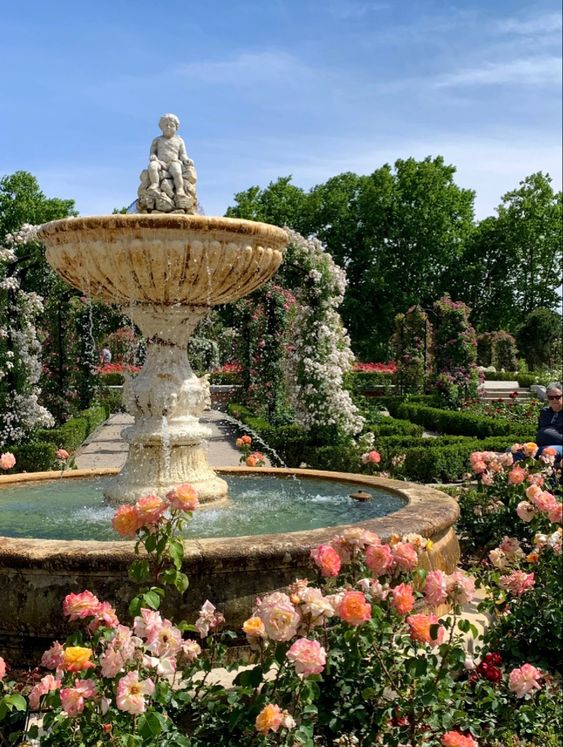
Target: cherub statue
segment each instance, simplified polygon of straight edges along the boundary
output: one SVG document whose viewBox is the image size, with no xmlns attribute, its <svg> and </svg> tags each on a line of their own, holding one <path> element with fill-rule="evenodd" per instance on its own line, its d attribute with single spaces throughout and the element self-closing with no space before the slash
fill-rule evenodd
<svg viewBox="0 0 563 747">
<path fill-rule="evenodd" d="M 155 138 L 151 145 L 149 166 L 141 174 L 141 184 L 138 191 L 138 208 L 140 212 L 156 212 L 195 213 L 197 201 L 195 187 L 197 178 L 193 161 L 188 156 L 184 141 L 177 133 L 181 122 L 174 114 L 167 113 L 160 118 L 159 124 L 163 135 Z"/>
</svg>

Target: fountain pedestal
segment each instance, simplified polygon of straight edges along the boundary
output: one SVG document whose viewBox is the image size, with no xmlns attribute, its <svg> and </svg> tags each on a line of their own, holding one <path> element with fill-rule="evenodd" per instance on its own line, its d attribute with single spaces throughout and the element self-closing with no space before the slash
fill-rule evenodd
<svg viewBox="0 0 563 747">
<path fill-rule="evenodd" d="M 164 215 L 155 213 L 67 219 L 46 224 L 39 231 L 39 237 L 47 246 L 46 259 L 63 278 L 89 296 L 119 305 L 148 339 L 147 357 L 142 371 L 123 388 L 126 410 L 135 417 L 135 423 L 122 433 L 130 445 L 128 458 L 121 472 L 106 491 L 106 499 L 112 503 L 134 502 L 144 495 L 162 495 L 182 483 L 190 482 L 196 490 L 201 503 L 222 500 L 227 497 L 227 484 L 208 466 L 205 441 L 211 432 L 198 421 L 206 403 L 206 392 L 190 367 L 186 351 L 188 340 L 198 323 L 214 305 L 236 300 L 258 288 L 273 275 L 281 262 L 288 237 L 283 230 L 270 225 L 241 220 L 192 215 Z"/>
</svg>

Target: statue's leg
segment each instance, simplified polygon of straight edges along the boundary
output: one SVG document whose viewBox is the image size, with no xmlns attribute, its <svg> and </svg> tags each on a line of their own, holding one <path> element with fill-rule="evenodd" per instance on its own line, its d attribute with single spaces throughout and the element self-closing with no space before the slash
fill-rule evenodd
<svg viewBox="0 0 563 747">
<path fill-rule="evenodd" d="M 168 165 L 168 170 L 172 177 L 173 178 L 176 192 L 177 195 L 181 196 L 185 195 L 184 186 L 183 187 L 182 168 L 180 162 L 173 162 Z"/>
<path fill-rule="evenodd" d="M 147 189 L 153 191 L 158 191 L 159 188 L 160 176 L 159 164 L 153 161 L 149 163 L 148 172 L 150 183 Z"/>
</svg>

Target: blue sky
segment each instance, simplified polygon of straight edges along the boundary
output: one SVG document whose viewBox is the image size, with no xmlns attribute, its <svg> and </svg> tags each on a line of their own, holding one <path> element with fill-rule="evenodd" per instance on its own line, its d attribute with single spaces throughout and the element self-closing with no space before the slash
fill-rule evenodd
<svg viewBox="0 0 563 747">
<path fill-rule="evenodd" d="M 133 200 L 161 114 L 170 110 L 180 116 L 182 134 L 199 173 L 198 194 L 206 214 L 223 214 L 236 192 L 292 173 L 294 183 L 306 189 L 344 171 L 367 173 L 397 158 L 442 155 L 458 168 L 457 183 L 475 189 L 477 218 L 492 214 L 502 195 L 532 171 L 548 171 L 561 189 L 561 6 L 558 1 L 462 0 L 241 0 L 200 2 L 129 0 L 77 2 L 34 0 L 18 3 L 5 1 L 1 5 L 3 75 L 0 80 L 0 176 L 22 169 L 34 173 L 46 195 L 75 199 L 80 214 L 104 214 Z"/>
</svg>

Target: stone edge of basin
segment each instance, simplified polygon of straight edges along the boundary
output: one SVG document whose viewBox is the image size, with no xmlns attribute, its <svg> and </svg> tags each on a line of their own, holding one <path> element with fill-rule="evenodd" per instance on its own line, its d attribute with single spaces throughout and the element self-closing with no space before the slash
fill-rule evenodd
<svg viewBox="0 0 563 747">
<path fill-rule="evenodd" d="M 307 555 L 312 547 L 328 542 L 345 528 L 358 526 L 377 533 L 384 541 L 393 533 L 416 533 L 437 541 L 446 539 L 459 515 L 459 507 L 454 499 L 429 486 L 361 474 L 318 471 L 312 469 L 268 468 L 251 469 L 243 466 L 216 468 L 219 474 L 262 474 L 323 479 L 345 482 L 367 488 L 381 488 L 398 495 L 407 501 L 407 505 L 386 516 L 345 525 L 279 534 L 271 534 L 237 537 L 194 539 L 185 540 L 185 561 L 222 559 L 223 564 L 228 558 L 258 556 L 263 559 L 268 556 L 290 555 Z M 116 566 L 126 566 L 134 557 L 134 541 L 62 540 L 12 538 L 0 536 L 0 564 L 8 560 L 12 567 L 30 567 L 38 564 L 63 562 L 68 569 L 75 562 L 79 564 L 86 558 L 95 566 L 98 560 L 106 562 L 111 557 Z M 0 476 L 0 488 L 7 484 L 55 479 L 67 479 L 117 474 L 118 469 L 110 468 L 6 475 Z"/>
<path fill-rule="evenodd" d="M 277 244 L 287 245 L 288 239 L 287 232 L 283 229 L 270 224 L 241 219 L 211 216 L 196 215 L 162 214 L 120 214 L 122 215 L 72 217 L 48 222 L 39 227 L 38 236 L 40 240 L 47 236 L 55 236 L 60 233 L 65 233 L 75 231 L 96 231 L 102 228 L 111 229 L 115 228 L 144 229 L 164 228 L 181 230 L 196 229 L 200 231 L 214 232 L 221 231 L 249 236 L 266 236 Z"/>
</svg>

